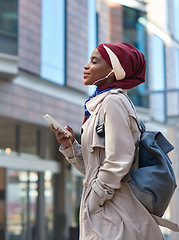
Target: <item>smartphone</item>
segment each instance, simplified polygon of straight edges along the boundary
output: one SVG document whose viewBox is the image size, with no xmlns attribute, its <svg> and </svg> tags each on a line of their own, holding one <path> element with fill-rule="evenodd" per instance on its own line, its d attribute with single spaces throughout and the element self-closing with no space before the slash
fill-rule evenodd
<svg viewBox="0 0 179 240">
<path fill-rule="evenodd" d="M 54 128 L 56 129 L 60 128 L 62 133 L 68 133 L 64 136 L 66 137 L 70 137 L 71 135 L 71 133 L 61 125 L 52 117 L 48 114 L 46 114 L 42 117 L 50 124 L 53 124 Z"/>
</svg>

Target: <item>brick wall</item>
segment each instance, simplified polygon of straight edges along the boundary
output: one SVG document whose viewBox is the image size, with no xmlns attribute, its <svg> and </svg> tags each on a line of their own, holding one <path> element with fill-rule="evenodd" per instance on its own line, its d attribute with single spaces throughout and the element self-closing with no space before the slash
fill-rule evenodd
<svg viewBox="0 0 179 240">
<path fill-rule="evenodd" d="M 105 0 L 101 0 L 99 3 L 98 8 L 98 44 L 104 43 L 106 42 L 110 42 L 110 35 L 108 29 L 109 31 L 109 8 L 107 2 L 109 1 Z"/>
<path fill-rule="evenodd" d="M 19 66 L 20 68 L 36 74 L 40 75 L 40 71 L 41 51 L 41 0 L 30 0 L 32 1 L 24 0 L 20 0 L 19 3 L 19 32 L 18 36 L 19 44 L 18 49 L 19 47 Z"/>
<path fill-rule="evenodd" d="M 88 88 L 83 84 L 83 77 L 84 65 L 87 63 L 88 59 L 88 23 L 87 0 L 68 0 L 67 3 L 67 29 L 66 27 L 67 35 L 67 81 L 67 85 L 74 88 L 87 92 Z"/>
<path fill-rule="evenodd" d="M 82 107 L 48 96 L 41 93 L 30 90 L 10 83 L 5 81 L 0 81 L 0 115 L 6 117 L 23 121 L 39 125 L 49 126 L 43 119 L 42 116 L 47 113 L 51 114 L 55 118 L 63 125 L 71 125 L 75 132 L 79 133 L 83 119 L 83 107 Z"/>
<path fill-rule="evenodd" d="M 122 10 L 122 5 L 120 5 L 115 3 L 109 2 L 108 7 L 109 5 L 109 38 L 110 42 L 114 43 L 119 42 L 121 42 L 123 38 L 123 27 Z"/>
<path fill-rule="evenodd" d="M 122 24 L 122 5 L 116 4 L 118 3 L 111 2 L 107 0 L 101 0 L 98 6 L 98 44 L 108 42 L 112 43 L 121 42 L 122 40 L 123 25 Z"/>
</svg>

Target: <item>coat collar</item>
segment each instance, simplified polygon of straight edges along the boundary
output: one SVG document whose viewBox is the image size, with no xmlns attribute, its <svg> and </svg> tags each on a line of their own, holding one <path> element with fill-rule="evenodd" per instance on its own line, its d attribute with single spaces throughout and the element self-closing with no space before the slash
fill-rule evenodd
<svg viewBox="0 0 179 240">
<path fill-rule="evenodd" d="M 107 95 L 108 96 L 110 94 L 117 94 L 122 91 L 122 92 L 127 93 L 127 91 L 123 89 L 119 88 L 115 88 L 115 89 L 110 90 L 106 92 L 100 94 L 96 96 L 86 103 L 86 106 L 88 110 L 91 113 L 89 114 L 95 113 L 95 115 L 98 111 L 101 105 L 101 104 Z"/>
</svg>

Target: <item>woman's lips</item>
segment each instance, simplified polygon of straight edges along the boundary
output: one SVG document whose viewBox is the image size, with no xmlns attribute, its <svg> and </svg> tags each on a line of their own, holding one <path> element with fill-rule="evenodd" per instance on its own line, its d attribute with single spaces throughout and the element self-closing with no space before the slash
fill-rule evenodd
<svg viewBox="0 0 179 240">
<path fill-rule="evenodd" d="M 83 74 L 83 78 L 88 77 L 90 74 L 91 73 L 85 72 Z"/>
</svg>

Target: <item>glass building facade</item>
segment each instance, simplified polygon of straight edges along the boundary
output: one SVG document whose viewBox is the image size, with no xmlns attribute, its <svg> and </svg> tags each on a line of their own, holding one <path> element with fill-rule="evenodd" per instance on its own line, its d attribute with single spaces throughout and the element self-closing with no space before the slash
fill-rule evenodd
<svg viewBox="0 0 179 240">
<path fill-rule="evenodd" d="M 53 218 L 54 214 L 53 195 L 53 177 L 52 172 L 46 171 L 44 175 L 44 189 L 39 188 L 39 179 L 41 176 L 36 172 L 32 172 L 12 170 L 8 170 L 7 175 L 8 180 L 7 197 L 7 234 L 9 240 L 24 239 L 39 240 L 40 231 L 42 230 L 40 225 L 43 223 L 39 222 L 40 216 L 39 206 L 42 204 L 40 196 L 41 195 L 40 191 L 44 190 L 45 197 L 44 210 L 45 232 L 45 239 L 53 240 Z"/>
<path fill-rule="evenodd" d="M 142 23 L 146 18 L 146 13 L 134 8 L 124 6 L 122 7 L 123 17 L 123 42 L 127 42 L 133 45 L 143 53 L 147 63 L 147 32 L 145 27 Z M 148 86 L 148 81 L 147 68 L 146 70 L 146 79 L 145 83 L 140 86 L 128 91 L 129 95 L 133 101 L 136 106 L 144 107 L 147 108 L 149 107 Z"/>
<path fill-rule="evenodd" d="M 82 78 L 83 66 L 87 63 L 92 52 L 99 43 L 123 41 L 131 43 L 144 53 L 147 64 L 145 83 L 128 92 L 135 105 L 142 108 L 137 108 L 152 128 L 165 127 L 165 131 L 178 145 L 178 127 L 171 129 L 174 133 L 170 135 L 168 126 L 165 125 L 168 113 L 174 122 L 178 118 L 179 106 L 178 102 L 179 74 L 178 68 L 179 60 L 178 41 L 179 37 L 178 30 L 178 0 L 163 0 L 163 4 L 171 7 L 164 12 L 171 19 L 164 18 L 162 23 L 167 31 L 171 31 L 170 37 L 176 42 L 172 48 L 172 41 L 166 44 L 161 28 L 155 29 L 148 25 L 150 14 L 145 6 L 145 1 L 75 0 L 54 0 L 53 4 L 48 0 L 29 1 L 25 0 L 0 0 L 0 67 L 0 119 L 0 240 L 78 240 L 79 212 L 83 177 L 70 165 L 58 151 L 58 145 L 53 133 L 49 130 L 49 126 L 43 124 L 42 115 L 49 113 L 62 123 L 71 125 L 75 130 L 76 136 L 80 143 L 80 129 L 83 118 L 83 102 L 94 90 L 94 86 L 88 89 L 84 88 Z M 18 71 L 10 72 L 15 63 Z M 149 0 L 147 4 L 153 9 L 153 1 Z M 169 239 L 170 233 L 165 231 L 165 239 Z M 169 220 L 171 212 L 168 208 L 166 213 Z M 173 214 L 178 219 L 177 211 Z M 173 137 L 177 131 L 177 138 Z M 174 126 L 169 122 L 170 128 Z M 156 0 L 155 5 L 159 4 Z M 157 17 L 159 16 L 157 8 Z"/>
<path fill-rule="evenodd" d="M 47 129 L 21 122 L 5 118 L 1 118 L 0 131 L 0 154 L 1 166 L 3 157 L 6 161 L 10 160 L 14 162 L 10 168 L 0 168 L 0 180 L 1 184 L 0 189 L 0 210 L 1 214 L 0 227 L 0 239 L 16 240 L 17 239 L 25 240 L 54 239 L 54 218 L 57 213 L 54 208 L 55 204 L 54 193 L 54 179 L 59 170 L 55 171 L 53 169 L 49 170 L 47 165 L 46 170 L 41 167 L 41 163 L 43 166 L 47 160 L 49 167 L 51 162 L 55 162 L 56 157 L 54 150 L 56 147 L 56 141 L 52 132 Z"/>
<path fill-rule="evenodd" d="M 65 85 L 65 55 L 66 31 L 65 14 L 66 10 L 65 9 L 66 5 L 65 0 L 57 1 L 59 0 L 53 0 L 53 4 L 47 0 L 42 0 L 42 27 L 41 60 L 41 74 L 42 78 L 46 79 L 60 85 Z"/>
<path fill-rule="evenodd" d="M 17 46 L 18 24 L 18 0 L 1 0 L 0 3 L 0 52 L 13 55 L 17 55 L 18 51 Z"/>
</svg>

